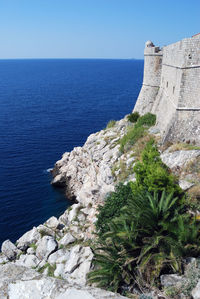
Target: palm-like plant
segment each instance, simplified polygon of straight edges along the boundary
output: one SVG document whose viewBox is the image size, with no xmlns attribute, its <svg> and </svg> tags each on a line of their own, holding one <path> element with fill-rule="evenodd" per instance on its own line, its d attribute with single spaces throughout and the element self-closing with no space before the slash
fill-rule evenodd
<svg viewBox="0 0 200 299">
<path fill-rule="evenodd" d="M 182 271 L 182 257 L 200 254 L 199 226 L 187 216 L 184 213 L 184 207 L 180 205 L 180 201 L 171 194 L 166 194 L 164 190 L 161 195 L 158 193 L 151 194 L 143 191 L 132 198 L 128 200 L 127 206 L 121 209 L 121 215 L 110 222 L 110 230 L 103 235 L 103 243 L 101 247 L 96 250 L 96 263 L 99 267 L 91 273 L 89 277 L 91 281 L 99 281 L 101 287 L 108 287 L 114 291 L 119 291 L 123 285 L 137 284 L 137 281 L 142 281 L 149 284 L 155 281 L 163 271 L 172 272 Z"/>
</svg>

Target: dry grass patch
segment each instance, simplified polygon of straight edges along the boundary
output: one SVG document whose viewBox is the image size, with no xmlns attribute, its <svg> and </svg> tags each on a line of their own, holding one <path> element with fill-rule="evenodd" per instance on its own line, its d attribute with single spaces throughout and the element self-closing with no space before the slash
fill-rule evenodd
<svg viewBox="0 0 200 299">
<path fill-rule="evenodd" d="M 139 139 L 131 149 L 130 152 L 131 150 L 133 154 L 131 155 L 139 159 L 141 155 L 141 154 L 145 147 L 147 143 L 148 142 L 152 139 L 152 135 L 148 134 L 150 135 L 146 135 Z"/>
<path fill-rule="evenodd" d="M 200 183 L 200 156 L 196 158 L 191 160 L 184 168 L 183 170 L 185 174 L 192 174 L 195 179 L 196 177 L 196 181 Z"/>
<path fill-rule="evenodd" d="M 198 184 L 197 184 L 189 189 L 188 192 L 187 192 L 192 199 L 198 199 L 196 200 L 200 201 L 200 183 Z"/>
<path fill-rule="evenodd" d="M 176 143 L 174 144 L 170 147 L 169 152 L 171 152 L 183 150 L 200 150 L 200 147 L 195 145 L 184 143 Z"/>
</svg>

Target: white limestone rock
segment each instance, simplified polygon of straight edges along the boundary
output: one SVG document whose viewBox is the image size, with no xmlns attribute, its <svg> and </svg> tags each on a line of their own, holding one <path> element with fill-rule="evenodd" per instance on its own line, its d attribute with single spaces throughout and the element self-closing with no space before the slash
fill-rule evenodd
<svg viewBox="0 0 200 299">
<path fill-rule="evenodd" d="M 38 232 L 42 235 L 40 236 L 48 235 L 54 237 L 55 237 L 55 230 L 54 232 L 51 228 L 47 227 L 46 226 L 41 224 L 41 226 L 40 224 L 37 228 Z"/>
<path fill-rule="evenodd" d="M 64 187 L 66 183 L 66 181 L 65 172 L 63 172 L 54 177 L 51 183 L 53 185 L 57 187 Z"/>
<path fill-rule="evenodd" d="M 21 237 L 18 239 L 16 243 L 17 243 L 17 247 L 22 250 L 24 251 L 28 248 L 30 244 L 35 243 L 41 238 L 41 237 L 36 227 L 33 227 L 33 229 L 27 232 Z"/>
<path fill-rule="evenodd" d="M 91 295 L 88 291 L 84 290 L 78 290 L 74 288 L 69 288 L 71 289 L 66 290 L 64 293 L 59 295 L 57 299 L 95 299 L 95 297 Z"/>
<path fill-rule="evenodd" d="M 162 153 L 160 157 L 161 157 L 162 161 L 170 168 L 172 169 L 177 167 L 181 167 L 180 168 L 184 166 L 193 159 L 199 156 L 200 156 L 200 150 L 182 150 L 173 152 L 169 152 L 168 149 L 166 152 Z"/>
<path fill-rule="evenodd" d="M 71 283 L 76 282 L 76 284 L 81 285 L 86 285 L 87 279 L 87 275 L 89 272 L 91 267 L 91 263 L 94 255 L 93 254 L 90 248 L 91 247 L 83 247 L 81 250 L 80 257 L 81 255 L 80 261 L 80 265 L 75 269 L 71 275 L 67 277 L 67 280 Z"/>
<path fill-rule="evenodd" d="M 200 299 L 200 280 L 199 280 L 196 286 L 192 291 L 191 294 L 193 299 Z"/>
<path fill-rule="evenodd" d="M 59 222 L 57 218 L 53 216 L 47 220 L 44 224 L 49 228 L 54 230 L 59 226 Z"/>
<path fill-rule="evenodd" d="M 15 263 L 20 266 L 29 267 L 27 268 L 37 267 L 40 262 L 40 260 L 33 254 L 29 254 L 27 255 L 21 255 L 19 259 Z"/>
<path fill-rule="evenodd" d="M 9 263 L 5 265 L 0 266 L 0 299 L 6 299 L 4 298 L 15 299 L 81 299 L 120 299 L 127 298 L 117 294 L 100 289 L 92 287 L 88 287 L 71 285 L 65 281 L 60 279 L 50 278 L 40 274 L 35 270 Z M 61 267 L 62 263 L 57 266 Z"/>
<path fill-rule="evenodd" d="M 31 247 L 27 249 L 27 254 L 31 254 L 29 255 L 35 254 L 35 252 L 34 248 Z"/>
<path fill-rule="evenodd" d="M 18 249 L 10 240 L 7 240 L 3 242 L 1 248 L 2 253 L 10 260 L 14 260 L 21 251 L 19 250 Z"/>
<path fill-rule="evenodd" d="M 81 246 L 79 245 L 75 245 L 77 246 L 72 247 L 72 249 L 71 249 L 69 258 L 65 265 L 65 273 L 70 274 L 79 266 L 81 257 L 80 254 Z"/>
<path fill-rule="evenodd" d="M 10 298 L 8 294 L 8 288 L 10 283 L 14 283 L 17 280 L 22 280 L 20 281 L 29 280 L 35 279 L 41 277 L 41 275 L 36 271 L 35 270 L 16 265 L 17 264 L 12 263 L 8 263 L 4 265 L 0 265 L 0 299 Z M 16 299 L 18 297 L 12 297 L 12 299 Z"/>
<path fill-rule="evenodd" d="M 182 283 L 184 278 L 182 276 L 175 274 L 167 274 L 165 275 L 161 275 L 160 279 L 161 281 L 161 285 L 167 287 L 171 286 L 175 286 L 181 283 Z"/>
<path fill-rule="evenodd" d="M 185 191 L 189 189 L 193 186 L 194 186 L 194 183 L 189 182 L 185 180 L 179 180 L 179 185 L 181 188 L 181 189 Z"/>
<path fill-rule="evenodd" d="M 8 289 L 8 293 L 9 299 L 123 299 L 128 298 L 117 294 L 93 287 L 89 288 L 79 288 L 75 286 L 71 286 L 58 279 L 50 278 L 43 278 L 39 280 L 22 281 L 18 281 L 14 283 L 10 283 Z"/>
<path fill-rule="evenodd" d="M 72 243 L 76 241 L 76 238 L 70 233 L 66 233 L 62 239 L 58 242 L 59 244 L 60 245 L 67 246 L 67 245 Z"/>
<path fill-rule="evenodd" d="M 65 181 L 64 185 L 66 189 L 66 193 L 68 197 L 76 197 L 76 200 L 83 205 L 82 206 L 86 207 L 98 201 L 102 201 L 104 198 L 106 193 L 114 190 L 115 183 L 111 171 L 114 162 L 118 159 L 121 154 L 119 151 L 119 146 L 116 142 L 123 135 L 128 124 L 127 120 L 124 119 L 116 123 L 115 127 L 111 129 L 101 131 L 90 135 L 83 147 L 75 147 L 72 152 L 66 154 L 66 157 L 63 156 L 56 164 L 53 172 L 54 178 L 53 182 L 61 180 L 61 183 Z M 59 218 L 59 221 L 67 225 L 71 222 L 74 216 L 72 211 L 66 213 Z"/>
<path fill-rule="evenodd" d="M 78 204 L 74 204 L 72 205 L 70 210 L 68 214 L 68 222 L 71 223 L 76 217 L 81 206 L 79 202 Z"/>
<path fill-rule="evenodd" d="M 56 265 L 56 268 L 54 272 L 54 276 L 57 277 L 63 277 L 64 273 L 64 271 L 65 265 L 62 263 L 60 263 Z"/>
<path fill-rule="evenodd" d="M 66 262 L 69 258 L 69 251 L 65 249 L 60 249 L 55 252 L 51 254 L 50 255 L 48 259 L 48 262 L 52 265 L 56 263 L 59 264 L 57 263 L 62 263 Z"/>
<path fill-rule="evenodd" d="M 68 221 L 69 223 L 68 219 L 69 213 L 69 209 L 67 209 L 59 218 L 59 222 L 63 224 L 64 225 L 68 225 Z"/>
<path fill-rule="evenodd" d="M 49 236 L 44 236 L 37 244 L 36 255 L 40 260 L 45 259 L 47 259 L 51 253 L 52 253 L 57 249 L 58 245 L 56 241 L 53 237 Z"/>
<path fill-rule="evenodd" d="M 4 264 L 8 262 L 10 260 L 7 258 L 8 257 L 3 254 L 0 254 L 0 264 Z"/>
<path fill-rule="evenodd" d="M 8 291 L 8 295 L 10 299 L 37 299 L 54 298 L 58 298 L 59 294 L 59 289 L 56 282 L 52 279 L 48 278 L 44 278 L 39 280 L 21 281 L 18 281 L 14 283 L 9 284 Z"/>
</svg>

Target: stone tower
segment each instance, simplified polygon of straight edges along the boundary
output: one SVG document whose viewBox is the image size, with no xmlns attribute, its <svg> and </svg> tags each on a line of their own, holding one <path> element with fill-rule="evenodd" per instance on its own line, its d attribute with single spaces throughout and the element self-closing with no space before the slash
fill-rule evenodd
<svg viewBox="0 0 200 299">
<path fill-rule="evenodd" d="M 134 111 L 138 111 L 140 114 L 144 114 L 147 112 L 151 111 L 153 105 L 159 89 L 161 77 L 162 61 L 162 55 L 163 57 L 162 50 L 158 47 L 154 46 L 154 45 L 151 41 L 147 41 L 145 45 L 144 56 L 144 67 L 143 84 L 137 101 L 135 106 Z"/>
<path fill-rule="evenodd" d="M 200 33 L 188 38 L 186 38 L 173 44 L 166 46 L 161 50 L 150 41 L 146 42 L 144 54 L 145 58 L 143 84 L 135 106 L 133 111 L 138 111 L 141 115 L 150 112 L 156 114 L 157 118 L 156 126 L 159 128 L 163 141 L 184 142 L 200 144 Z"/>
</svg>

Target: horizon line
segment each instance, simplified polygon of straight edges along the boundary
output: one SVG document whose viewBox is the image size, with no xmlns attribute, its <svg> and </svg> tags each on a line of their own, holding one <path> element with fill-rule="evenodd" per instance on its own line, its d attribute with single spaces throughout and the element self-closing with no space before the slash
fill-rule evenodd
<svg viewBox="0 0 200 299">
<path fill-rule="evenodd" d="M 139 58 L 55 58 L 51 57 L 53 58 L 0 58 L 0 60 L 143 60 L 145 59 Z"/>
</svg>

